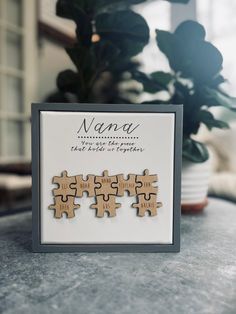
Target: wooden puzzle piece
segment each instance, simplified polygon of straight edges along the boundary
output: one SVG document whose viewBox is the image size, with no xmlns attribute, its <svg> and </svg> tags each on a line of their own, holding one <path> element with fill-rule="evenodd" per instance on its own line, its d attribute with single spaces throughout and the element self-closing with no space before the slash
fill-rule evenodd
<svg viewBox="0 0 236 314">
<path fill-rule="evenodd" d="M 149 175 L 149 171 L 147 168 L 144 172 L 144 175 L 137 175 L 136 181 L 140 183 L 141 183 L 141 187 L 137 187 L 136 190 L 136 194 L 141 195 L 139 194 L 144 194 L 146 199 L 149 199 L 152 193 L 153 194 L 157 194 L 157 187 L 153 186 L 152 184 L 156 182 L 157 182 L 158 178 L 157 175 Z"/>
<path fill-rule="evenodd" d="M 61 196 L 63 201 L 66 201 L 68 196 L 75 196 L 76 192 L 76 189 L 71 187 L 71 184 L 77 183 L 76 182 L 75 176 L 68 177 L 67 175 L 67 171 L 63 171 L 61 176 L 54 176 L 52 182 L 52 183 L 57 184 L 58 184 L 59 187 L 55 189 L 53 189 L 53 195 L 56 196 Z"/>
<path fill-rule="evenodd" d="M 100 185 L 100 187 L 99 188 L 95 188 L 95 194 L 98 195 L 103 195 L 104 200 L 108 201 L 110 195 L 117 195 L 117 188 L 113 187 L 112 186 L 113 183 L 117 183 L 117 176 L 110 176 L 109 177 L 107 169 L 103 172 L 103 176 L 95 176 L 95 183 L 99 183 Z"/>
<path fill-rule="evenodd" d="M 67 216 L 67 218 L 71 218 L 75 217 L 75 215 L 74 210 L 80 208 L 80 205 L 78 204 L 74 204 L 74 199 L 76 199 L 72 196 L 68 196 L 66 201 L 65 202 L 63 201 L 61 196 L 56 196 L 55 199 L 55 204 L 50 205 L 48 209 L 52 209 L 56 212 L 54 212 L 54 217 L 57 218 L 62 218 L 62 214 L 65 213 Z"/>
<path fill-rule="evenodd" d="M 104 200 L 103 195 L 100 195 L 96 197 L 96 203 L 91 205 L 90 207 L 97 210 L 96 213 L 96 217 L 102 218 L 103 217 L 105 212 L 108 212 L 109 217 L 115 217 L 116 215 L 116 209 L 119 208 L 120 208 L 121 204 L 117 203 L 116 202 L 116 197 L 112 195 L 109 196 L 109 200 Z"/>
<path fill-rule="evenodd" d="M 87 192 L 89 197 L 91 197 L 95 196 L 95 188 L 99 188 L 100 186 L 100 184 L 99 183 L 95 183 L 95 176 L 93 175 L 88 175 L 86 179 L 87 180 L 84 180 L 82 175 L 79 175 L 75 177 L 76 179 L 76 183 L 71 186 L 76 188 L 76 196 L 78 197 L 82 197 L 84 192 Z"/>
<path fill-rule="evenodd" d="M 117 174 L 117 183 L 113 183 L 112 186 L 117 188 L 117 196 L 124 196 L 124 192 L 128 190 L 129 196 L 135 196 L 136 194 L 136 189 L 137 187 L 141 187 L 141 183 L 139 182 L 138 184 L 136 181 L 136 175 L 134 174 L 129 174 L 127 178 L 128 179 L 125 179 L 123 174 L 119 174 L 118 176 Z"/>
<path fill-rule="evenodd" d="M 162 205 L 162 203 L 156 201 L 156 195 L 154 194 L 150 195 L 150 197 L 148 200 L 146 199 L 144 194 L 140 194 L 142 195 L 138 195 L 138 203 L 131 204 L 133 208 L 137 208 L 137 215 L 141 217 L 144 217 L 147 210 L 149 212 L 150 216 L 156 216 L 157 214 L 157 208 L 160 208 Z"/>
</svg>

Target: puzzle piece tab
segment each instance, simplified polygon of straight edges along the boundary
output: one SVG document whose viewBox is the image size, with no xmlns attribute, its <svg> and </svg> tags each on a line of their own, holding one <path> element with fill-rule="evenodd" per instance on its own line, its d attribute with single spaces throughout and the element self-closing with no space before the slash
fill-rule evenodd
<svg viewBox="0 0 236 314">
<path fill-rule="evenodd" d="M 129 196 L 135 196 L 136 194 L 136 189 L 137 187 L 141 187 L 141 183 L 137 183 L 136 180 L 136 175 L 132 174 L 130 174 L 128 175 L 128 179 L 124 179 L 124 175 L 123 174 L 117 175 L 117 183 L 112 184 L 113 187 L 117 187 L 117 196 L 124 196 L 124 192 L 128 190 Z"/>
<path fill-rule="evenodd" d="M 73 188 L 76 188 L 76 196 L 78 197 L 82 197 L 84 192 L 87 192 L 89 197 L 91 197 L 95 196 L 95 188 L 99 188 L 100 186 L 100 184 L 99 183 L 95 183 L 95 176 L 93 175 L 88 175 L 86 180 L 84 180 L 82 175 L 79 175 L 75 177 L 76 179 L 76 184 L 72 185 Z"/>
<path fill-rule="evenodd" d="M 75 210 L 81 207 L 80 206 L 79 204 L 74 204 L 74 199 L 76 199 L 72 196 L 68 196 L 66 201 L 65 202 L 63 201 L 61 196 L 56 196 L 55 199 L 55 204 L 50 205 L 48 209 L 52 209 L 56 212 L 54 212 L 54 217 L 57 218 L 62 218 L 62 214 L 65 213 L 67 216 L 67 218 L 71 218 L 75 217 L 74 209 Z"/>
<path fill-rule="evenodd" d="M 63 171 L 61 176 L 54 176 L 52 182 L 52 183 L 57 184 L 58 184 L 59 187 L 55 189 L 53 189 L 53 195 L 56 196 L 61 196 L 63 201 L 66 201 L 68 196 L 75 196 L 76 192 L 76 189 L 71 187 L 71 184 L 76 183 L 76 181 L 75 176 L 68 177 L 67 175 L 67 171 Z"/>
<path fill-rule="evenodd" d="M 141 217 L 144 217 L 147 210 L 149 212 L 150 216 L 156 216 L 157 214 L 157 208 L 158 208 L 162 207 L 162 203 L 156 201 L 156 195 L 154 194 L 150 195 L 150 199 L 145 199 L 145 195 L 144 194 L 138 195 L 138 203 L 131 204 L 133 208 L 137 208 L 137 215 Z"/>
<path fill-rule="evenodd" d="M 100 195 L 96 197 L 96 204 L 92 204 L 90 207 L 97 210 L 96 213 L 96 217 L 102 218 L 103 217 L 105 212 L 108 212 L 109 217 L 115 217 L 116 215 L 116 209 L 121 207 L 121 204 L 117 203 L 116 202 L 116 197 L 112 195 L 109 196 L 109 200 L 105 200 L 103 199 L 103 195 Z"/>
<path fill-rule="evenodd" d="M 103 173 L 103 176 L 96 176 L 95 179 L 95 183 L 99 183 L 100 185 L 100 187 L 99 188 L 95 188 L 95 194 L 98 195 L 103 195 L 104 200 L 108 201 L 110 195 L 116 195 L 117 193 L 117 188 L 113 187 L 112 185 L 113 183 L 117 183 L 117 176 L 108 176 L 108 172 L 106 169 Z"/>
<path fill-rule="evenodd" d="M 157 175 L 149 175 L 149 171 L 147 168 L 144 172 L 144 175 L 137 175 L 136 181 L 137 183 L 139 182 L 141 183 L 141 187 L 137 187 L 136 190 L 137 195 L 144 194 L 146 199 L 149 199 L 152 193 L 153 194 L 157 194 L 157 187 L 153 186 L 152 184 L 156 182 L 157 182 L 158 178 Z"/>
</svg>

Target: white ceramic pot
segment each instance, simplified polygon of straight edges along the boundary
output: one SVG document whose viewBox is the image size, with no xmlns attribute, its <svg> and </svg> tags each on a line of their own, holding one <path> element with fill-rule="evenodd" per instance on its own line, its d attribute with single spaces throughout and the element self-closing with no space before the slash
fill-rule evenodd
<svg viewBox="0 0 236 314">
<path fill-rule="evenodd" d="M 207 198 L 208 188 L 211 170 L 210 164 L 209 160 L 203 163 L 194 163 L 184 159 L 182 167 L 182 186 L 181 198 L 182 212 L 193 211 L 201 211 L 207 204 Z"/>
</svg>

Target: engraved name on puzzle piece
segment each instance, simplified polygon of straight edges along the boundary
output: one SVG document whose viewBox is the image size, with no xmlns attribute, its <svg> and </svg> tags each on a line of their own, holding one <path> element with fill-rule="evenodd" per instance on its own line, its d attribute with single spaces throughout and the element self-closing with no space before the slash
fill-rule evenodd
<svg viewBox="0 0 236 314">
<path fill-rule="evenodd" d="M 91 197 L 95 196 L 95 188 L 99 188 L 100 186 L 100 184 L 99 183 L 95 183 L 95 176 L 93 175 L 88 175 L 86 179 L 84 181 L 83 176 L 84 175 L 79 175 L 75 177 L 76 179 L 76 183 L 71 186 L 76 188 L 76 197 L 82 197 L 84 192 L 87 192 L 89 197 Z"/>
<path fill-rule="evenodd" d="M 136 175 L 134 174 L 129 174 L 127 178 L 128 179 L 125 179 L 123 174 L 119 174 L 118 176 L 117 174 L 117 183 L 113 183 L 112 185 L 113 187 L 117 187 L 117 196 L 124 196 L 124 192 L 127 191 L 129 194 L 129 196 L 135 196 L 136 194 L 136 189 L 137 187 L 141 187 L 141 183 L 139 182 L 138 184 L 136 181 Z"/>
<path fill-rule="evenodd" d="M 56 184 L 60 187 L 53 189 L 53 195 L 56 196 L 61 196 L 63 201 L 66 201 L 68 196 L 75 196 L 76 192 L 76 189 L 71 187 L 71 184 L 77 183 L 76 182 L 75 176 L 68 177 L 67 175 L 67 171 L 63 171 L 62 174 L 62 176 L 54 176 L 52 180 L 52 183 Z"/>
<path fill-rule="evenodd" d="M 116 203 L 116 197 L 112 195 L 109 196 L 109 200 L 104 200 L 103 195 L 100 195 L 96 197 L 96 203 L 91 205 L 90 208 L 98 210 L 96 212 L 96 217 L 102 218 L 103 216 L 104 218 L 104 213 L 107 212 L 110 218 L 111 217 L 115 217 L 116 215 L 116 209 L 121 207 L 121 205 L 120 203 Z"/>
<path fill-rule="evenodd" d="M 117 183 L 117 176 L 108 176 L 108 172 L 106 169 L 103 173 L 103 176 L 95 176 L 95 183 L 99 183 L 100 185 L 100 187 L 99 188 L 95 188 L 95 194 L 98 195 L 103 195 L 104 200 L 109 200 L 109 196 L 112 195 L 117 195 L 117 188 L 113 187 L 112 186 L 113 183 Z"/>
<path fill-rule="evenodd" d="M 50 205 L 48 209 L 52 209 L 56 212 L 54 212 L 54 217 L 57 218 L 62 218 L 62 214 L 65 213 L 67 216 L 67 218 L 71 218 L 75 217 L 75 215 L 74 211 L 79 208 L 80 208 L 80 205 L 78 204 L 74 204 L 74 199 L 76 199 L 72 196 L 68 196 L 66 201 L 64 202 L 61 197 L 62 196 L 56 196 L 55 199 L 55 204 Z"/>
<path fill-rule="evenodd" d="M 159 208 L 163 206 L 161 202 L 157 202 L 156 195 L 154 194 L 150 195 L 150 199 L 145 199 L 145 195 L 144 194 L 138 195 L 138 203 L 131 204 L 133 208 L 137 208 L 137 215 L 141 217 L 144 217 L 147 210 L 149 212 L 150 216 L 156 216 L 157 214 L 157 208 Z"/>
<path fill-rule="evenodd" d="M 149 170 L 147 169 L 144 171 L 144 175 L 137 175 L 136 181 L 141 183 L 142 184 L 141 187 L 137 187 L 136 190 L 137 195 L 144 194 L 146 199 L 149 199 L 151 194 L 157 194 L 158 189 L 157 187 L 152 185 L 153 183 L 157 182 L 158 178 L 157 175 L 149 175 Z"/>
</svg>

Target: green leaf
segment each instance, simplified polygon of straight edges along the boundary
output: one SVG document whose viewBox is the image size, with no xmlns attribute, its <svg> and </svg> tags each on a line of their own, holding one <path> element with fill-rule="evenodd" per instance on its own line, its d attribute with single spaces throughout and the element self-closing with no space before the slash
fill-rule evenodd
<svg viewBox="0 0 236 314">
<path fill-rule="evenodd" d="M 209 87 L 216 88 L 216 89 L 219 88 L 219 85 L 226 82 L 227 80 L 221 75 L 217 75 L 216 77 L 211 80 L 213 81 L 208 83 Z"/>
<path fill-rule="evenodd" d="M 115 76 L 123 75 L 125 71 L 126 72 L 129 72 L 134 79 L 137 71 L 138 73 L 137 68 L 138 68 L 140 64 L 139 63 L 129 59 L 124 59 L 119 57 L 113 62 L 111 62 L 108 68 Z"/>
<path fill-rule="evenodd" d="M 100 3 L 107 2 L 109 1 L 103 0 L 95 0 L 97 1 L 91 0 L 57 0 L 57 4 L 56 6 L 57 10 L 57 14 L 62 17 L 68 18 L 72 19 L 74 17 L 69 17 L 68 14 L 71 15 L 71 11 L 66 10 L 71 8 L 71 6 L 72 6 L 77 9 L 79 9 L 87 13 L 90 12 L 90 13 L 93 12 L 93 8 L 97 8 L 95 7 Z M 58 10 L 59 8 L 60 10 L 60 11 Z"/>
<path fill-rule="evenodd" d="M 150 74 L 150 76 L 138 71 L 136 71 L 135 75 L 134 73 L 134 78 L 139 82 L 143 84 L 144 91 L 152 94 L 165 90 L 165 91 L 168 90 L 168 86 L 171 81 L 173 78 L 173 76 L 169 73 L 161 71 L 154 72 Z"/>
<path fill-rule="evenodd" d="M 151 74 L 151 78 L 157 83 L 164 87 L 168 85 L 169 85 L 169 84 L 173 79 L 173 75 L 170 73 L 165 72 L 161 71 L 157 71 L 152 73 Z"/>
<path fill-rule="evenodd" d="M 86 45 L 90 45 L 91 43 L 92 31 L 92 24 L 91 20 L 89 16 L 84 10 L 84 5 L 85 5 L 83 1 L 76 1 L 74 0 L 69 2 L 68 0 L 58 0 L 56 7 L 56 14 L 61 17 L 71 19 L 77 24 L 76 33 L 78 40 L 82 43 Z"/>
<path fill-rule="evenodd" d="M 59 90 L 63 92 L 79 93 L 78 92 L 78 81 L 79 79 L 78 74 L 71 70 L 65 70 L 61 72 L 60 72 L 57 78 L 57 85 Z"/>
<path fill-rule="evenodd" d="M 177 47 L 178 43 L 178 42 L 175 36 L 169 32 L 167 31 L 160 30 L 156 30 L 156 38 L 159 49 L 166 55 L 171 65 L 171 63 L 175 56 L 175 48 Z"/>
<path fill-rule="evenodd" d="M 199 23 L 195 21 L 189 20 L 183 22 L 176 28 L 175 33 L 175 35 L 179 37 L 188 41 L 191 40 L 204 40 L 206 35 L 206 33 L 204 27 Z"/>
<path fill-rule="evenodd" d="M 66 51 L 69 56 L 79 71 L 86 68 L 86 69 L 91 67 L 92 63 L 91 60 L 90 50 L 86 47 L 79 45 L 81 44 L 76 44 L 74 47 L 70 48 L 66 48 Z"/>
<path fill-rule="evenodd" d="M 193 138 L 185 138 L 183 142 L 183 157 L 193 162 L 197 163 L 201 163 L 207 161 L 209 158 L 209 153 L 205 145 L 192 139 Z"/>
<path fill-rule="evenodd" d="M 110 63 L 115 62 L 120 53 L 120 51 L 114 44 L 109 41 L 104 39 L 99 41 L 93 45 L 94 52 L 96 56 L 97 62 L 100 66 L 104 66 L 106 67 L 110 65 Z"/>
<path fill-rule="evenodd" d="M 59 0 L 57 1 L 64 4 L 63 9 L 63 11 L 61 11 L 61 14 L 65 15 L 66 9 L 66 5 L 67 7 L 71 5 L 72 5 L 77 8 L 79 8 L 90 15 L 94 16 L 98 14 L 98 13 L 112 11 L 119 9 L 126 9 L 130 7 L 132 5 L 139 4 L 143 2 L 146 2 L 148 0 Z M 72 19 L 72 17 L 65 16 L 61 16 L 68 18 Z"/>
<path fill-rule="evenodd" d="M 232 110 L 236 110 L 236 98 L 228 96 L 226 93 L 222 92 L 219 90 L 213 89 L 206 87 L 205 86 L 206 100 L 205 106 L 206 104 L 208 107 L 215 106 L 222 106 Z"/>
<path fill-rule="evenodd" d="M 188 21 L 181 24 L 173 35 L 171 32 L 156 30 L 157 37 L 156 38 L 159 49 L 167 56 L 170 66 L 176 73 L 180 73 L 183 78 L 192 78 L 195 82 L 203 84 L 210 84 L 222 69 L 223 58 L 219 50 L 209 42 L 205 41 L 204 42 L 205 30 L 199 23 Z"/>
<path fill-rule="evenodd" d="M 58 0 L 56 4 L 56 15 L 63 18 L 72 19 L 74 18 L 74 14 L 72 8 L 77 7 L 77 9 L 81 11 L 83 7 L 83 5 L 79 2 L 81 1 L 75 1 L 73 0 L 69 2 L 68 0 Z M 83 2 L 82 0 L 81 2 Z"/>
<path fill-rule="evenodd" d="M 101 14 L 96 17 L 96 28 L 97 32 L 102 38 L 110 41 L 120 49 L 122 56 L 128 58 L 136 55 L 142 51 L 144 47 L 149 41 L 149 28 L 144 18 L 130 10 L 123 10 L 119 11 L 110 13 L 105 13 Z"/>
<path fill-rule="evenodd" d="M 201 110 L 199 113 L 198 118 L 201 122 L 205 124 L 209 130 L 212 130 L 212 128 L 228 129 L 229 127 L 228 123 L 225 122 L 220 120 L 215 119 L 213 114 L 210 112 L 206 110 Z"/>
<path fill-rule="evenodd" d="M 212 81 L 215 76 L 222 70 L 223 57 L 218 49 L 210 43 L 205 40 L 206 33 L 204 27 L 199 23 L 195 21 L 188 20 L 180 24 L 177 28 L 174 33 L 176 39 L 179 43 L 179 47 L 176 48 L 180 54 L 180 57 L 187 61 L 185 63 L 181 60 L 184 65 L 184 68 L 180 69 L 184 76 L 189 77 L 194 77 L 195 80 L 206 81 Z"/>
<path fill-rule="evenodd" d="M 214 77 L 219 74 L 222 69 L 223 59 L 222 55 L 218 49 L 210 43 L 206 42 L 195 42 L 190 46 L 185 47 L 189 49 L 190 59 L 191 64 L 189 68 L 185 69 L 184 75 L 188 77 L 188 76 L 192 77 L 196 80 L 202 82 L 211 82 Z"/>
</svg>

